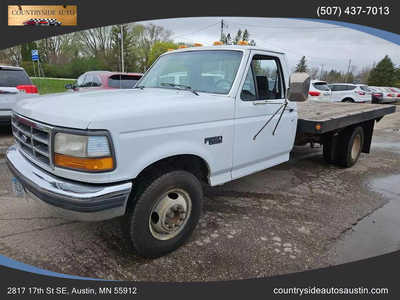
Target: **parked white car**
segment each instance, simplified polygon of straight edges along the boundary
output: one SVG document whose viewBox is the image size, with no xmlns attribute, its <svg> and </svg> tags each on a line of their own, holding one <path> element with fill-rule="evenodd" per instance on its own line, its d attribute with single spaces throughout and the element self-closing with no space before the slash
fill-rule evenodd
<svg viewBox="0 0 400 300">
<path fill-rule="evenodd" d="M 400 101 L 400 90 L 399 88 L 391 87 L 386 88 L 389 89 L 391 93 L 392 96 L 394 96 L 394 99 L 395 97 L 397 102 Z"/>
<path fill-rule="evenodd" d="M 332 93 L 330 88 L 327 83 L 328 82 L 317 80 L 311 80 L 309 92 L 309 100 L 317 101 L 330 102 Z"/>
<path fill-rule="evenodd" d="M 371 101 L 371 95 L 362 89 L 360 85 L 351 84 L 347 83 L 332 83 L 334 84 L 329 84 L 329 88 L 330 87 L 332 92 L 331 101 L 334 102 L 355 102 L 362 103 Z"/>
<path fill-rule="evenodd" d="M 366 102 L 370 102 L 371 100 L 372 95 L 372 91 L 369 87 L 368 85 L 364 84 L 356 84 L 357 87 L 356 91 L 360 91 L 362 92 L 358 94 L 363 98 L 365 98 Z M 362 94 L 365 93 L 365 95 Z"/>
</svg>

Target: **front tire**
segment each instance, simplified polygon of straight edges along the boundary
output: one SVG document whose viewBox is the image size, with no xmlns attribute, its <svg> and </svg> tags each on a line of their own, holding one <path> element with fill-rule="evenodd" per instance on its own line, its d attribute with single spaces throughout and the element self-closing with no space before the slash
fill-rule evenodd
<svg viewBox="0 0 400 300">
<path fill-rule="evenodd" d="M 141 256 L 149 258 L 159 257 L 175 250 L 181 246 L 189 237 L 197 225 L 202 210 L 203 194 L 201 183 L 194 175 L 186 171 L 179 170 L 166 173 L 153 180 L 147 184 L 143 182 L 137 184 L 138 192 L 133 200 L 134 204 L 129 210 L 126 216 L 127 233 L 135 251 Z"/>
</svg>

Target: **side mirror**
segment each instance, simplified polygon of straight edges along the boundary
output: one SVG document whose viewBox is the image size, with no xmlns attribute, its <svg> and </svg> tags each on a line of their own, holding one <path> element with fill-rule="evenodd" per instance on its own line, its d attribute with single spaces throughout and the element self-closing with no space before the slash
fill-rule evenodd
<svg viewBox="0 0 400 300">
<path fill-rule="evenodd" d="M 76 85 L 74 84 L 66 84 L 65 87 L 65 89 L 76 89 Z"/>
<path fill-rule="evenodd" d="M 307 100 L 308 99 L 308 95 L 310 84 L 310 77 L 307 73 L 303 73 L 297 72 L 298 73 L 293 73 L 290 77 L 289 87 L 288 92 L 288 97 L 287 97 L 289 101 L 298 102 L 303 102 Z"/>
</svg>

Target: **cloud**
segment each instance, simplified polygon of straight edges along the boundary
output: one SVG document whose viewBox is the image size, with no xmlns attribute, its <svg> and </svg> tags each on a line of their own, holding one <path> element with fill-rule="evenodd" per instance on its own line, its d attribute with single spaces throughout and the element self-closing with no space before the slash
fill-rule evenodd
<svg viewBox="0 0 400 300">
<path fill-rule="evenodd" d="M 250 33 L 250 38 L 255 40 L 258 46 L 270 49 L 279 49 L 287 54 L 289 65 L 292 69 L 302 56 L 306 56 L 309 66 L 317 68 L 347 70 L 349 62 L 359 70 L 366 66 L 371 66 L 380 60 L 387 54 L 391 57 L 395 64 L 400 64 L 400 46 L 371 35 L 351 29 L 335 25 L 293 19 L 271 18 L 225 17 L 198 17 L 194 18 L 181 18 L 156 20 L 141 22 L 142 24 L 151 23 L 165 27 L 173 32 L 172 39 L 177 42 L 185 42 L 190 43 L 199 42 L 210 46 L 214 41 L 219 40 L 221 28 L 221 18 L 227 27 L 223 28 L 225 32 L 236 33 L 238 29 L 247 29 Z"/>
</svg>

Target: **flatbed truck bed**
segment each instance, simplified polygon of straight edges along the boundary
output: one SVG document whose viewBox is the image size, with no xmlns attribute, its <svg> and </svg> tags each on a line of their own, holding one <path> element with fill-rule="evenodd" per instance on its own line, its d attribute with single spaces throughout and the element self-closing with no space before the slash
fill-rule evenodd
<svg viewBox="0 0 400 300">
<path fill-rule="evenodd" d="M 302 133 L 313 134 L 322 134 L 341 129 L 352 125 L 374 120 L 379 120 L 385 115 L 393 113 L 397 110 L 394 105 L 371 104 L 345 103 L 329 103 L 305 101 L 307 102 L 297 103 L 298 113 L 298 125 L 297 130 Z"/>
<path fill-rule="evenodd" d="M 323 145 L 323 154 L 326 161 L 331 164 L 336 164 L 345 167 L 351 167 L 357 160 L 360 152 L 366 153 L 370 153 L 371 144 L 375 122 L 379 120 L 388 114 L 394 113 L 397 108 L 393 105 L 369 104 L 347 103 L 326 103 L 308 101 L 297 104 L 298 114 L 298 120 L 295 145 L 301 145 L 318 143 Z"/>
</svg>

